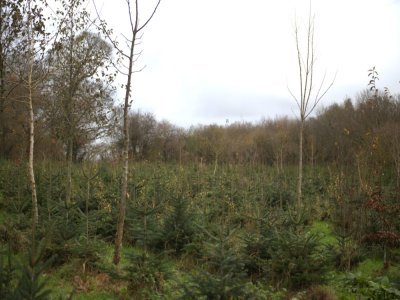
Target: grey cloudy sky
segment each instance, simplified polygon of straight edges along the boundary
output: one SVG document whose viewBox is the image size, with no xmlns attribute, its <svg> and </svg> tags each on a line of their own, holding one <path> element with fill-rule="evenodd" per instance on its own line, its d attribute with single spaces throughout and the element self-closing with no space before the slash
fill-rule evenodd
<svg viewBox="0 0 400 300">
<path fill-rule="evenodd" d="M 286 115 L 292 117 L 297 113 L 296 105 L 288 90 L 288 85 L 296 94 L 298 86 L 295 43 L 293 25 L 296 16 L 301 27 L 307 17 L 309 0 L 284 0 L 280 1 L 260 0 L 162 0 L 159 10 L 144 32 L 140 47 L 143 52 L 137 65 L 138 70 L 145 65 L 145 69 L 134 76 L 133 109 L 154 113 L 158 120 L 165 119 L 180 126 L 215 123 L 224 124 L 226 119 L 230 121 L 258 121 L 264 118 L 273 118 Z M 354 97 L 368 85 L 367 70 L 375 65 L 380 75 L 379 88 L 388 87 L 392 93 L 400 92 L 400 0 L 320 0 L 312 2 L 312 9 L 315 15 L 315 38 L 317 62 L 317 77 L 321 78 L 326 71 L 328 81 L 336 75 L 335 83 L 322 102 L 322 107 L 334 102 L 341 102 L 346 97 Z M 95 0 L 103 16 L 114 29 L 115 34 L 129 33 L 126 0 Z M 138 2 L 142 7 L 141 19 L 145 20 L 156 0 Z"/>
</svg>

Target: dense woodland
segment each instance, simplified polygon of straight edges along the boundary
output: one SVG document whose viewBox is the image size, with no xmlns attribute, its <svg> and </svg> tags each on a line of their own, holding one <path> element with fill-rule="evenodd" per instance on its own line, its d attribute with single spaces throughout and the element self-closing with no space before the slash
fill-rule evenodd
<svg viewBox="0 0 400 300">
<path fill-rule="evenodd" d="M 117 65 L 125 58 L 133 66 L 137 36 L 156 13 L 159 2 L 145 23 L 132 22 L 131 53 L 123 52 L 113 37 L 113 32 L 98 14 L 95 18 L 85 10 L 87 1 L 53 1 L 50 8 L 45 1 L 0 0 L 0 292 L 1 299 L 330 299 L 400 299 L 400 96 L 379 85 L 379 75 L 374 67 L 365 74 L 365 89 L 351 99 L 323 107 L 322 102 L 308 118 L 282 117 L 251 123 L 244 122 L 204 125 L 181 128 L 168 121 L 159 121 L 154 115 L 135 109 L 134 94 L 131 84 L 132 67 L 127 69 L 127 83 L 121 86 L 126 96 L 123 106 L 117 98 Z M 128 2 L 138 10 L 137 1 Z M 299 159 L 302 164 L 299 176 Z"/>
<path fill-rule="evenodd" d="M 181 164 L 210 164 L 216 166 L 239 164 L 261 165 L 274 167 L 278 172 L 296 164 L 298 160 L 298 120 L 286 117 L 262 120 L 256 124 L 248 122 L 237 122 L 223 126 L 218 124 L 192 126 L 188 129 L 178 127 L 168 121 L 158 121 L 153 114 L 137 111 L 129 114 L 130 141 L 129 156 L 132 161 L 163 162 L 171 162 Z M 375 97 L 366 90 L 359 93 L 355 100 L 347 99 L 339 104 L 333 104 L 321 110 L 306 122 L 304 152 L 305 161 L 312 166 L 326 166 L 333 165 L 339 168 L 350 168 L 375 163 L 379 168 L 387 170 L 387 176 L 397 183 L 399 179 L 400 101 L 399 95 L 380 95 Z M 91 129 L 94 135 L 102 135 L 103 139 L 93 144 L 94 139 L 85 132 L 75 131 L 72 154 L 73 161 L 78 164 L 87 161 L 99 161 L 118 162 L 122 142 L 118 130 L 120 124 L 114 122 L 115 118 L 108 121 L 107 128 Z M 3 133 L 5 142 L 2 146 L 2 159 L 18 162 L 26 159 L 28 144 L 27 120 L 26 111 L 21 103 L 14 103 L 9 99 L 2 123 L 4 127 Z M 54 107 L 46 106 L 41 109 L 40 116 L 36 119 L 37 143 L 35 154 L 37 161 L 49 160 L 63 162 L 67 154 L 65 142 L 56 132 L 60 128 L 53 128 L 52 123 L 59 127 L 59 122 L 46 117 Z M 112 134 L 107 135 L 102 134 L 108 127 L 112 128 Z"/>
</svg>

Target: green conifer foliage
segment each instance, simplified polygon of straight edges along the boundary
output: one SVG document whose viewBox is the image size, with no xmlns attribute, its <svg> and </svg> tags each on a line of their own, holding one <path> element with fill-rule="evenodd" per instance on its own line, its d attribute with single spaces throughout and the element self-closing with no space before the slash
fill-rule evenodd
<svg viewBox="0 0 400 300">
<path fill-rule="evenodd" d="M 29 250 L 26 260 L 22 266 L 21 270 L 21 274 L 15 294 L 14 299 L 31 299 L 40 300 L 49 299 L 51 291 L 46 288 L 47 280 L 42 277 L 43 273 L 46 268 L 50 265 L 55 257 L 53 257 L 43 262 L 45 243 L 44 238 L 36 247 L 34 242 Z"/>
<path fill-rule="evenodd" d="M 183 287 L 184 291 L 182 299 L 230 299 L 249 296 L 246 287 L 246 274 L 243 261 L 233 245 L 233 241 L 235 234 L 235 230 L 228 229 L 228 230 L 219 229 L 216 235 L 206 231 L 212 242 L 205 242 L 206 257 L 204 259 L 208 266 L 208 270 L 200 270 L 191 276 L 191 281 Z"/>
<path fill-rule="evenodd" d="M 270 257 L 268 266 L 270 277 L 277 287 L 287 287 L 291 289 L 305 288 L 313 284 L 323 283 L 325 279 L 324 276 L 331 265 L 331 252 L 325 245 L 321 244 L 320 239 L 318 235 L 306 232 L 295 232 L 288 230 L 276 231 L 270 242 L 269 253 Z"/>
<path fill-rule="evenodd" d="M 169 269 L 163 258 L 163 253 L 156 255 L 152 255 L 148 252 L 145 251 L 139 254 L 135 252 L 132 252 L 127 255 L 129 263 L 128 267 L 126 268 L 127 274 L 125 278 L 128 282 L 128 288 L 129 292 L 132 297 L 140 297 L 137 299 L 147 299 L 151 295 L 163 292 L 165 280 L 169 274 Z"/>
<path fill-rule="evenodd" d="M 174 250 L 177 255 L 180 255 L 184 250 L 186 245 L 187 245 L 193 241 L 196 230 L 194 222 L 194 214 L 189 211 L 188 204 L 188 200 L 181 196 L 176 197 L 172 204 L 172 212 L 167 217 L 164 224 L 164 233 L 162 237 L 163 242 L 166 247 Z"/>
<path fill-rule="evenodd" d="M 2 298 L 2 299 L 6 300 L 13 299 L 13 289 L 12 282 L 15 275 L 15 267 L 12 263 L 12 256 L 10 246 L 9 246 L 7 251 L 0 252 L 0 294 Z"/>
</svg>

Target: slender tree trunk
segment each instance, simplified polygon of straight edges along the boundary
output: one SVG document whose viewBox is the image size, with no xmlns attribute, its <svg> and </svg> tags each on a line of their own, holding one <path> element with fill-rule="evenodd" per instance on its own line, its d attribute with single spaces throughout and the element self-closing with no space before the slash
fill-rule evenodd
<svg viewBox="0 0 400 300">
<path fill-rule="evenodd" d="M 121 186 L 121 196 L 119 206 L 117 221 L 117 229 L 115 241 L 115 247 L 113 261 L 115 265 L 119 264 L 121 256 L 122 243 L 124 230 L 124 226 L 126 211 L 126 204 L 128 193 L 127 189 L 128 189 L 129 160 L 129 124 L 128 120 L 129 112 L 129 101 L 132 84 L 132 74 L 134 59 L 134 54 L 136 38 L 136 26 L 133 32 L 130 51 L 128 71 L 127 82 L 125 89 L 124 113 L 123 124 L 123 147 L 122 154 L 123 166 L 123 170 Z"/>
<path fill-rule="evenodd" d="M 73 59 L 74 49 L 74 6 L 75 5 L 71 4 L 69 15 L 70 20 L 68 54 L 69 66 L 68 73 L 67 94 L 64 105 L 66 122 L 67 126 L 65 134 L 66 134 L 67 146 L 66 160 L 67 166 L 66 191 L 65 204 L 67 221 L 69 216 L 69 209 L 71 205 L 72 191 L 72 175 L 73 153 L 74 119 L 72 105 L 74 98 L 73 84 L 74 80 L 74 63 Z"/>
<path fill-rule="evenodd" d="M 0 142 L 0 158 L 4 158 L 5 154 L 5 139 L 6 135 L 5 130 L 4 113 L 5 99 L 5 66 L 3 54 L 3 45 L 0 41 Z M 2 30 L 3 26 L 3 17 L 4 16 L 0 15 L 0 27 Z"/>
<path fill-rule="evenodd" d="M 360 192 L 361 191 L 364 189 L 364 185 L 362 173 L 361 169 L 360 160 L 359 156 L 357 154 L 356 159 L 357 165 L 357 169 L 359 181 Z"/>
<path fill-rule="evenodd" d="M 394 143 L 393 157 L 397 174 L 397 178 L 396 182 L 397 184 L 397 188 L 400 188 L 400 139 L 397 137 L 396 136 Z"/>
<path fill-rule="evenodd" d="M 66 192 L 65 205 L 67 212 L 67 219 L 68 217 L 68 211 L 70 207 L 72 194 L 72 140 L 73 139 L 69 138 L 67 144 L 67 169 L 66 188 Z"/>
<path fill-rule="evenodd" d="M 5 93 L 3 67 L 2 54 L 0 54 L 0 140 L 1 138 L 0 147 L 0 157 L 4 159 L 5 153 L 5 136 L 6 138 L 5 125 L 4 119 Z"/>
<path fill-rule="evenodd" d="M 129 153 L 128 155 L 129 145 L 128 120 L 128 106 L 124 106 L 124 128 L 123 130 L 124 134 L 124 138 L 122 154 L 123 166 L 123 170 L 121 186 L 121 196 L 119 204 L 118 214 L 117 221 L 117 228 L 115 242 L 115 247 L 113 261 L 114 265 L 118 265 L 121 257 L 122 242 L 124 230 L 124 225 L 126 212 L 127 190 L 128 185 L 129 163 Z"/>
<path fill-rule="evenodd" d="M 34 118 L 32 92 L 32 71 L 28 74 L 29 96 L 29 154 L 28 169 L 29 175 L 30 185 L 32 196 L 32 219 L 34 226 L 38 223 L 38 214 L 37 195 L 35 178 L 34 171 L 34 164 L 33 166 L 34 158 Z"/>
<path fill-rule="evenodd" d="M 215 158 L 214 165 L 213 176 L 217 175 L 216 174 L 217 169 L 218 165 L 218 153 L 217 151 Z"/>
<path fill-rule="evenodd" d="M 313 174 L 314 174 L 314 137 L 312 137 L 311 140 L 311 166 Z"/>
<path fill-rule="evenodd" d="M 35 233 L 35 229 L 38 222 L 38 212 L 37 195 L 35 178 L 34 171 L 34 122 L 33 99 L 33 78 L 32 80 L 33 73 L 34 57 L 32 24 L 32 20 L 30 18 L 28 21 L 28 48 L 29 62 L 28 79 L 27 83 L 28 87 L 28 97 L 29 119 L 29 150 L 28 169 L 30 185 L 32 197 L 32 229 L 34 235 Z M 30 0 L 28 3 L 29 10 L 30 12 Z"/>
<path fill-rule="evenodd" d="M 299 171 L 298 177 L 297 196 L 297 203 L 298 207 L 300 207 L 302 203 L 302 189 L 303 169 L 303 142 L 304 124 L 304 120 L 302 117 L 300 121 L 299 140 L 299 168 L 298 173 Z"/>
<path fill-rule="evenodd" d="M 5 158 L 6 132 L 5 124 L 4 115 L 5 117 L 4 110 L 5 103 L 4 90 L 4 85 L 3 80 L 1 77 L 0 97 L 0 158 Z"/>
<path fill-rule="evenodd" d="M 89 208 L 90 190 L 90 179 L 88 179 L 87 182 L 87 192 L 85 204 L 86 223 L 86 229 L 87 243 L 89 240 Z"/>
</svg>

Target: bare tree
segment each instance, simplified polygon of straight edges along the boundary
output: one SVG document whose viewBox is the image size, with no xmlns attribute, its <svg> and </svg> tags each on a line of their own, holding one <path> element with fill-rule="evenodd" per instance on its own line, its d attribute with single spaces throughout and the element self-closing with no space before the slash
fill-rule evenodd
<svg viewBox="0 0 400 300">
<path fill-rule="evenodd" d="M 304 126 L 307 119 L 334 83 L 334 78 L 329 84 L 325 84 L 326 76 L 326 72 L 319 84 L 316 84 L 315 79 L 315 56 L 314 33 L 315 16 L 311 12 L 311 2 L 309 11 L 308 20 L 306 27 L 305 47 L 303 49 L 301 46 L 299 27 L 296 20 L 294 29 L 296 44 L 299 81 L 299 95 L 296 96 L 289 88 L 290 95 L 294 98 L 299 109 L 300 122 L 299 135 L 299 169 L 297 191 L 297 203 L 300 207 L 302 203 L 302 190 L 303 168 L 303 148 Z"/>
<path fill-rule="evenodd" d="M 103 30 L 118 53 L 127 63 L 126 72 L 120 72 L 126 76 L 125 93 L 123 111 L 123 143 L 122 152 L 123 170 L 121 186 L 121 196 L 119 204 L 117 223 L 117 228 L 115 240 L 115 248 L 113 260 L 114 265 L 118 265 L 121 257 L 122 242 L 124 230 L 124 226 L 126 211 L 126 203 L 128 195 L 127 191 L 128 185 L 129 161 L 129 119 L 128 121 L 130 106 L 132 101 L 130 101 L 133 82 L 133 72 L 139 72 L 134 70 L 134 66 L 140 54 L 135 53 L 139 37 L 140 32 L 146 27 L 158 9 L 161 0 L 157 0 L 156 4 L 150 15 L 143 24 L 139 24 L 139 0 L 132 1 L 126 0 L 128 8 L 130 27 L 130 37 L 124 37 L 126 42 L 129 47 L 129 51 L 127 52 L 121 49 L 115 39 L 112 38 L 110 31 L 106 30 L 104 21 L 102 22 Z M 96 11 L 99 16 L 97 8 Z"/>
</svg>

